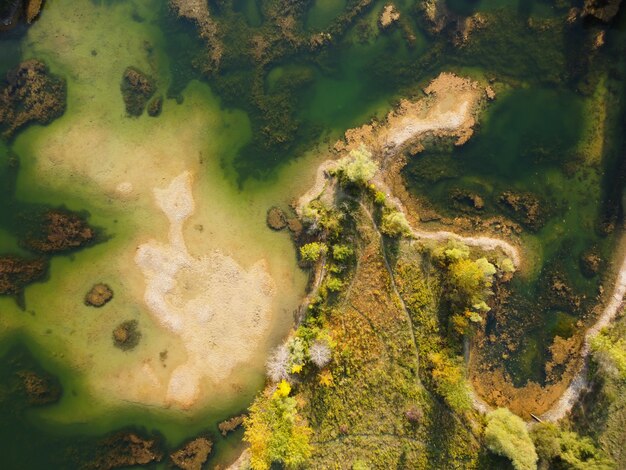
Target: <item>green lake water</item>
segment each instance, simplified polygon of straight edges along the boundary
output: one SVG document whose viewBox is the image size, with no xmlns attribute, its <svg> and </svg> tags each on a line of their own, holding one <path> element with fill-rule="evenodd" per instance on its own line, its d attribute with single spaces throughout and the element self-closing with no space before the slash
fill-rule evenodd
<svg viewBox="0 0 626 470">
<path fill-rule="evenodd" d="M 541 379 L 546 350 L 555 335 L 570 336 L 582 312 L 548 299 L 545 287 L 550 275 L 557 272 L 578 295 L 595 296 L 599 279 L 582 276 L 579 259 L 583 251 L 594 247 L 604 260 L 610 260 L 622 218 L 620 163 L 625 150 L 622 140 L 626 111 L 611 105 L 605 121 L 607 139 L 594 159 L 583 156 L 593 135 L 589 123 L 603 96 L 624 97 L 624 27 L 612 27 L 591 71 L 579 65 L 577 48 L 591 26 L 562 27 L 566 10 L 554 10 L 551 2 L 500 0 L 449 0 L 448 7 L 462 15 L 475 12 L 493 13 L 496 26 L 475 34 L 469 45 L 456 49 L 446 37 L 430 37 L 412 1 L 397 2 L 403 25 L 381 34 L 376 23 L 385 1 L 374 2 L 332 45 L 315 52 L 286 52 L 257 67 L 240 50 L 256 34 L 267 34 L 269 0 L 236 0 L 212 11 L 217 21 L 226 23 L 227 51 L 220 74 L 208 78 L 191 65 L 206 52 L 191 23 L 173 18 L 163 0 L 93 1 L 97 24 L 69 31 L 51 28 L 52 16 L 63 22 L 63 8 L 72 8 L 71 1 L 50 1 L 30 33 L 22 29 L 0 34 L 0 74 L 4 74 L 25 58 L 39 57 L 68 82 L 68 109 L 64 116 L 47 127 L 31 126 L 8 142 L 0 141 L 0 254 L 29 255 L 19 244 L 24 222 L 49 206 L 89 212 L 91 223 L 109 236 L 99 245 L 52 259 L 48 279 L 25 289 L 25 311 L 11 298 L 0 298 L 0 352 L 5 358 L 0 368 L 0 447 L 3 469 L 69 468 L 101 435 L 125 427 L 160 433 L 170 449 L 201 432 L 212 433 L 216 446 L 209 464 L 229 463 L 240 446 L 241 430 L 225 439 L 217 433 L 216 423 L 246 408 L 263 382 L 261 357 L 243 393 L 221 406 L 192 414 L 139 406 L 101 405 L 89 390 L 83 371 L 67 366 L 72 325 L 94 321 L 70 319 L 63 303 L 50 301 L 66 288 L 65 278 L 80 278 L 77 272 L 118 249 L 139 231 L 137 218 L 111 199 L 50 165 L 49 179 L 42 179 L 41 163 L 48 141 L 53 149 L 55 133 L 79 124 L 83 116 L 104 119 L 99 126 L 132 139 L 143 132 L 171 146 L 173 158 L 187 158 L 176 138 L 185 131 L 183 126 L 167 141 L 168 126 L 194 119 L 207 120 L 205 140 L 188 148 L 215 157 L 206 167 L 207 199 L 216 198 L 225 208 L 213 223 L 238 227 L 234 232 L 216 234 L 216 246 L 242 236 L 241 244 L 232 247 L 244 264 L 265 254 L 281 260 L 274 269 L 296 273 L 294 252 L 286 235 L 269 233 L 264 226 L 264 210 L 272 204 L 287 206 L 289 196 L 306 185 L 316 164 L 316 145 L 332 142 L 347 129 L 387 113 L 398 97 L 419 95 L 424 84 L 444 69 L 495 80 L 498 97 L 483 113 L 475 136 L 460 149 L 439 142 L 411 160 L 404 173 L 410 190 L 448 217 L 467 213 L 450 202 L 450 191 L 465 190 L 480 195 L 486 203 L 481 215 L 515 217 L 497 202 L 503 190 L 534 194 L 546 210 L 545 222 L 538 230 L 525 230 L 521 237 L 534 254 L 533 266 L 526 277 L 513 281 L 513 322 L 528 334 L 506 365 L 518 382 Z M 166 96 L 163 116 L 154 121 L 125 119 L 119 86 L 121 70 L 129 64 L 149 69 L 157 78 L 160 91 Z M 18 370 L 42 368 L 59 378 L 64 394 L 60 403 L 33 409 L 9 385 Z M 314 0 L 295 26 L 306 35 L 330 28 L 352 1 Z M 269 343 L 277 344 L 290 326 L 288 315 L 276 325 Z M 265 129 L 280 131 L 292 125 L 281 143 L 270 142 Z M 304 275 L 300 273 L 289 290 L 294 299 L 304 287 Z M 93 77 L 93 106 L 107 110 L 108 116 L 90 109 L 89 77 Z M 619 228 L 607 236 L 598 228 L 608 220 Z M 94 346 L 93 354 L 106 354 L 109 337 Z M 550 22 L 544 27 L 528 28 L 528 19 Z M 116 312 L 112 315 L 133 315 L 141 319 L 141 312 Z M 248 234 L 241 220 L 253 220 Z"/>
</svg>

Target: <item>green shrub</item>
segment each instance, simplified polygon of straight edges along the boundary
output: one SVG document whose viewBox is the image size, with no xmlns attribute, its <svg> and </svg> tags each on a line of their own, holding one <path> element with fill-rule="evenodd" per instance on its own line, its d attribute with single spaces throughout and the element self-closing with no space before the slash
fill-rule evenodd
<svg viewBox="0 0 626 470">
<path fill-rule="evenodd" d="M 351 151 L 349 155 L 341 159 L 337 162 L 336 173 L 342 182 L 365 186 L 374 176 L 378 168 L 377 164 L 371 159 L 372 155 L 364 146 L 359 149 Z"/>
<path fill-rule="evenodd" d="M 382 218 L 381 231 L 386 235 L 391 237 L 406 236 L 410 235 L 411 231 L 411 228 L 404 214 L 401 212 L 395 210 L 391 210 L 384 213 Z"/>
<path fill-rule="evenodd" d="M 445 352 L 433 352 L 428 355 L 428 359 L 432 368 L 431 373 L 435 389 L 438 393 L 452 409 L 458 412 L 471 409 L 471 402 L 469 394 L 469 390 L 464 371 L 462 358 L 454 358 Z"/>
<path fill-rule="evenodd" d="M 329 276 L 326 281 L 325 285 L 328 290 L 332 292 L 337 292 L 341 290 L 343 286 L 343 281 L 340 280 L 340 279 L 333 276 Z"/>
<path fill-rule="evenodd" d="M 485 439 L 487 447 L 496 454 L 504 456 L 510 459 L 513 465 L 516 470 L 536 470 L 538 457 L 533 442 L 530 437 L 524 421 L 506 408 L 499 408 L 487 414 L 487 426 L 485 432 Z"/>
<path fill-rule="evenodd" d="M 483 257 L 475 261 L 465 258 L 461 258 L 451 263 L 448 268 L 449 280 L 456 292 L 456 300 L 469 299 L 469 305 L 473 306 L 477 304 L 477 308 L 484 310 L 485 305 L 483 304 L 493 282 L 493 276 L 496 271 L 495 267 Z"/>
<path fill-rule="evenodd" d="M 499 266 L 500 270 L 504 273 L 510 274 L 515 272 L 516 270 L 515 266 L 513 262 L 510 258 L 504 258 L 504 259 L 500 261 Z"/>
<path fill-rule="evenodd" d="M 354 250 L 350 247 L 346 245 L 334 245 L 332 248 L 332 254 L 333 258 L 337 261 L 344 261 L 350 257 L 354 254 Z"/>
<path fill-rule="evenodd" d="M 320 242 L 313 242 L 303 245 L 300 249 L 300 254 L 303 260 L 309 262 L 313 262 L 317 261 L 320 257 L 327 252 L 327 244 Z"/>
<path fill-rule="evenodd" d="M 383 192 L 379 191 L 376 191 L 374 197 L 374 202 L 378 205 L 384 205 L 386 201 L 386 196 Z"/>
<path fill-rule="evenodd" d="M 591 348 L 594 360 L 599 364 L 601 371 L 605 374 L 623 379 L 626 379 L 626 340 L 620 339 L 613 341 L 605 329 L 592 338 L 591 343 Z"/>
</svg>

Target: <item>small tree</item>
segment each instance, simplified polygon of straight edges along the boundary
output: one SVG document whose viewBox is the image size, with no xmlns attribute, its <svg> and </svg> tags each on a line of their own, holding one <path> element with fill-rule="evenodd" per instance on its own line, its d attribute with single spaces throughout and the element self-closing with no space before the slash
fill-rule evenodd
<svg viewBox="0 0 626 470">
<path fill-rule="evenodd" d="M 404 214 L 404 213 L 394 210 L 384 212 L 382 220 L 381 231 L 386 235 L 390 236 L 390 237 L 407 236 L 411 233 L 411 228 Z"/>
<path fill-rule="evenodd" d="M 450 264 L 448 269 L 450 277 L 450 281 L 457 291 L 457 296 L 459 299 L 466 298 L 470 299 L 470 305 L 482 305 L 488 292 L 493 282 L 493 276 L 496 271 L 495 267 L 488 261 L 484 257 L 474 261 L 464 258 L 460 258 Z"/>
<path fill-rule="evenodd" d="M 530 437 L 524 421 L 519 417 L 515 415 L 506 408 L 499 408 L 487 414 L 487 426 L 485 432 L 485 439 L 487 446 L 492 452 L 509 458 L 516 470 L 536 470 L 538 457 L 533 442 Z"/>
<path fill-rule="evenodd" d="M 330 362 L 331 358 L 331 350 L 326 342 L 319 341 L 315 341 L 309 348 L 309 356 L 311 361 L 319 368 L 323 368 Z"/>
<path fill-rule="evenodd" d="M 296 468 L 302 466 L 310 457 L 312 451 L 310 443 L 311 430 L 298 412 L 296 399 L 289 396 L 290 386 L 285 382 L 281 382 L 273 394 L 264 393 L 258 397 L 250 407 L 248 416 L 244 418 L 244 440 L 250 444 L 251 466 L 253 470 L 269 470 L 273 463 L 279 463 L 288 468 Z"/>
<path fill-rule="evenodd" d="M 302 246 L 300 249 L 300 254 L 303 260 L 309 262 L 314 262 L 318 260 L 321 256 L 327 252 L 327 244 L 320 242 L 312 242 Z"/>
<path fill-rule="evenodd" d="M 287 345 L 283 344 L 274 349 L 270 355 L 266 364 L 266 371 L 268 376 L 272 382 L 278 382 L 288 378 L 289 372 L 290 353 Z"/>
<path fill-rule="evenodd" d="M 471 408 L 471 403 L 469 394 L 469 390 L 465 376 L 462 358 L 453 357 L 443 350 L 442 352 L 431 353 L 427 356 L 432 368 L 431 373 L 435 388 L 437 392 L 446 402 L 452 409 L 458 412 L 467 410 Z"/>
<path fill-rule="evenodd" d="M 349 155 L 341 159 L 337 163 L 336 172 L 342 182 L 365 186 L 374 176 L 378 168 L 377 164 L 371 159 L 372 155 L 363 145 L 361 148 L 350 151 Z"/>
<path fill-rule="evenodd" d="M 350 247 L 346 245 L 334 245 L 332 251 L 333 259 L 340 262 L 344 261 L 354 254 L 354 250 Z"/>
</svg>

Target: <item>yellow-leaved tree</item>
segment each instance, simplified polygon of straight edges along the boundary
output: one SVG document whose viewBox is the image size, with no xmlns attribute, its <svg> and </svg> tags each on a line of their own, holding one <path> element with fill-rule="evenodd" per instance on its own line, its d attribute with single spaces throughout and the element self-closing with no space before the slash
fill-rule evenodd
<svg viewBox="0 0 626 470">
<path fill-rule="evenodd" d="M 264 393 L 257 397 L 249 410 L 249 416 L 244 419 L 245 432 L 244 440 L 250 444 L 251 460 L 251 465 L 254 470 L 268 470 L 273 463 L 279 463 L 289 469 L 301 467 L 310 457 L 312 451 L 310 442 L 311 430 L 304 419 L 298 414 L 296 398 L 289 396 L 291 389 L 287 381 L 281 381 L 273 394 Z"/>
</svg>

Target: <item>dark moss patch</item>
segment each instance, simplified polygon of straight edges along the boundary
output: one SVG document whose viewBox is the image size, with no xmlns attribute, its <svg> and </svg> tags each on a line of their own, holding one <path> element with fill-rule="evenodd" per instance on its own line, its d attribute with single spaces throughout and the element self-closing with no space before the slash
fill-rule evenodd
<svg viewBox="0 0 626 470">
<path fill-rule="evenodd" d="M 147 465 L 152 463 L 161 461 L 164 454 L 163 449 L 163 445 L 160 438 L 155 436 L 146 438 L 142 437 L 134 432 L 129 432 L 121 431 L 113 434 L 108 437 L 103 439 L 96 444 L 93 457 L 86 460 L 82 468 L 93 470 L 107 470 L 117 468 L 139 465 Z"/>
<path fill-rule="evenodd" d="M 16 130 L 32 122 L 47 124 L 64 113 L 66 105 L 66 85 L 64 80 L 50 73 L 46 65 L 38 60 L 32 59 L 21 63 L 18 67 L 8 73 L 4 84 L 0 85 L 0 130 L 5 138 L 11 137 Z"/>
<path fill-rule="evenodd" d="M 60 398 L 62 393 L 62 389 L 58 379 L 49 374 L 41 372 L 37 372 L 30 370 L 21 371 L 17 374 L 21 380 L 22 384 L 22 389 L 30 405 L 40 406 L 57 402 Z"/>
<path fill-rule="evenodd" d="M 40 280 L 45 276 L 48 265 L 44 259 L 40 259 L 30 260 L 14 256 L 5 256 L 0 258 L 0 295 L 15 295 L 20 294 L 27 285 L 33 282 Z"/>
<path fill-rule="evenodd" d="M 135 320 L 129 320 L 118 325 L 113 331 L 112 336 L 114 345 L 118 348 L 124 351 L 128 351 L 134 349 L 138 344 L 141 337 L 141 333 L 138 329 L 138 322 Z"/>
<path fill-rule="evenodd" d="M 170 455 L 170 459 L 176 468 L 184 470 L 201 470 L 208 457 L 211 452 L 213 445 L 212 441 L 206 437 L 200 436 L 188 442 Z"/>
<path fill-rule="evenodd" d="M 530 193 L 517 193 L 510 191 L 506 191 L 498 196 L 498 202 L 512 213 L 512 217 L 517 221 L 523 224 L 527 227 L 533 230 L 537 230 L 542 227 L 545 221 L 545 212 L 538 198 Z"/>
<path fill-rule="evenodd" d="M 87 245 L 95 241 L 96 233 L 80 215 L 64 210 L 52 209 L 44 213 L 40 220 L 36 225 L 26 236 L 22 244 L 27 249 L 34 252 L 46 254 L 52 254 L 64 252 L 77 249 Z"/>
<path fill-rule="evenodd" d="M 219 423 L 218 428 L 223 437 L 229 433 L 239 428 L 243 423 L 245 415 L 241 414 L 243 415 L 235 416 Z"/>
<path fill-rule="evenodd" d="M 127 67 L 123 75 L 121 85 L 121 90 L 126 109 L 128 115 L 137 117 L 142 115 L 149 100 L 156 91 L 156 85 L 153 79 L 135 67 Z"/>
<path fill-rule="evenodd" d="M 152 99 L 148 105 L 147 112 L 149 116 L 153 117 L 157 117 L 161 114 L 162 110 L 163 102 L 163 97 L 160 95 Z"/>
</svg>

